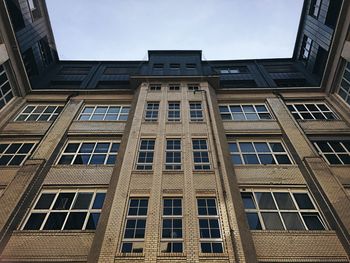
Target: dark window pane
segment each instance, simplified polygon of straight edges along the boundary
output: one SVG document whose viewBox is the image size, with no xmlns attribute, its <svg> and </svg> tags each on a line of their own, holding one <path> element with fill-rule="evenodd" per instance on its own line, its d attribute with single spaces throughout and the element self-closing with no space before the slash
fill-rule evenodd
<svg viewBox="0 0 350 263">
<path fill-rule="evenodd" d="M 212 252 L 215 253 L 223 253 L 223 248 L 222 243 L 212 243 Z"/>
<path fill-rule="evenodd" d="M 53 207 L 53 209 L 57 209 L 55 210 L 62 209 L 69 209 L 73 200 L 75 193 L 60 193 Z"/>
<path fill-rule="evenodd" d="M 321 222 L 319 215 L 316 213 L 302 213 L 302 216 L 308 229 L 311 230 L 323 230 L 325 229 L 322 223 Z"/>
<path fill-rule="evenodd" d="M 173 247 L 173 251 L 171 252 L 176 253 L 181 253 L 183 250 L 183 243 L 179 242 L 176 242 L 172 243 Z"/>
<path fill-rule="evenodd" d="M 73 209 L 88 209 L 90 205 L 93 194 L 94 193 L 78 193 L 78 195 L 73 206 Z"/>
<path fill-rule="evenodd" d="M 107 153 L 110 145 L 109 143 L 97 143 L 96 147 L 94 151 L 96 153 Z"/>
<path fill-rule="evenodd" d="M 284 212 L 281 213 L 281 214 L 287 230 L 304 230 L 305 228 L 302 223 L 302 222 L 298 213 Z"/>
<path fill-rule="evenodd" d="M 26 153 L 29 153 L 32 148 L 34 144 L 32 143 L 24 143 L 19 150 L 18 153 L 24 153 L 22 154 Z"/>
<path fill-rule="evenodd" d="M 77 150 L 79 146 L 79 143 L 69 143 L 66 148 L 64 152 L 67 153 L 75 153 Z"/>
<path fill-rule="evenodd" d="M 243 158 L 245 162 L 245 164 L 259 164 L 259 161 L 256 155 L 254 154 L 243 154 Z"/>
<path fill-rule="evenodd" d="M 114 155 L 109 155 L 107 160 L 106 164 L 115 164 L 116 162 L 116 157 L 118 156 Z"/>
<path fill-rule="evenodd" d="M 275 164 L 275 161 L 272 155 L 270 154 L 260 154 L 258 155 L 260 160 L 261 164 Z"/>
<path fill-rule="evenodd" d="M 15 155 L 14 157 L 9 164 L 10 165 L 20 165 L 22 163 L 26 156 L 24 155 Z"/>
<path fill-rule="evenodd" d="M 10 144 L 0 144 L 0 153 L 3 153 L 8 146 Z"/>
<path fill-rule="evenodd" d="M 266 230 L 283 230 L 284 228 L 279 215 L 276 211 L 276 213 L 268 212 L 263 212 L 261 213 L 265 226 Z"/>
<path fill-rule="evenodd" d="M 243 199 L 244 208 L 247 209 L 255 209 L 255 205 L 252 193 L 241 193 L 242 201 Z"/>
<path fill-rule="evenodd" d="M 97 228 L 98 220 L 99 222 L 100 213 L 91 213 L 88 220 L 86 227 L 86 230 L 93 230 Z"/>
<path fill-rule="evenodd" d="M 210 253 L 212 252 L 211 248 L 211 244 L 209 243 L 203 243 L 202 241 L 201 246 L 201 252 L 204 253 Z"/>
<path fill-rule="evenodd" d="M 270 143 L 270 146 L 273 152 L 285 152 L 285 151 L 281 143 Z"/>
<path fill-rule="evenodd" d="M 249 142 L 243 142 L 239 143 L 239 145 L 241 149 L 242 152 L 255 152 L 254 147 L 253 149 L 253 144 Z"/>
<path fill-rule="evenodd" d="M 259 142 L 255 142 L 254 145 L 256 149 L 257 152 L 271 152 L 267 144 L 268 143 Z"/>
<path fill-rule="evenodd" d="M 300 209 L 315 209 L 314 205 L 313 205 L 311 200 L 308 195 L 309 194 L 303 193 L 293 193 L 293 195 Z"/>
<path fill-rule="evenodd" d="M 112 146 L 110 151 L 113 152 L 118 152 L 120 144 L 118 143 L 112 143 Z"/>
<path fill-rule="evenodd" d="M 103 204 L 105 199 L 105 195 L 107 194 L 104 193 L 97 193 L 95 198 L 94 203 L 92 207 L 92 209 L 102 209 Z"/>
<path fill-rule="evenodd" d="M 5 153 L 8 154 L 12 154 L 16 153 L 19 148 L 20 148 L 21 144 L 19 143 L 14 143 L 10 145 L 7 149 Z"/>
<path fill-rule="evenodd" d="M 59 164 L 71 164 L 72 160 L 74 156 L 72 155 L 62 155 L 58 163 Z"/>
<path fill-rule="evenodd" d="M 29 218 L 24 228 L 24 230 L 39 230 L 41 226 L 46 215 L 45 213 L 32 213 Z"/>
<path fill-rule="evenodd" d="M 247 218 L 249 226 L 250 229 L 253 230 L 260 230 L 262 229 L 260 221 L 257 213 L 246 213 Z"/>
<path fill-rule="evenodd" d="M 90 161 L 90 164 L 104 164 L 106 157 L 106 155 L 105 154 L 101 155 L 103 154 L 95 154 L 93 155 L 92 156 L 92 157 Z"/>
<path fill-rule="evenodd" d="M 121 252 L 124 253 L 131 253 L 132 251 L 132 243 L 123 243 L 122 246 Z"/>
<path fill-rule="evenodd" d="M 67 214 L 66 212 L 51 212 L 45 224 L 44 229 L 45 230 L 61 230 L 62 227 Z"/>
<path fill-rule="evenodd" d="M 67 221 L 64 228 L 66 230 L 78 230 L 82 229 L 83 225 L 85 221 L 86 215 L 88 213 L 84 212 L 71 212 L 68 217 Z"/>
<path fill-rule="evenodd" d="M 338 154 L 339 158 L 341 159 L 344 164 L 350 164 L 350 155 L 346 154 Z"/>
<path fill-rule="evenodd" d="M 295 206 L 293 202 L 289 193 L 278 193 L 277 192 L 273 193 L 274 196 L 276 201 L 279 208 L 279 209 L 284 210 L 282 209 L 289 210 L 296 210 Z"/>
<path fill-rule="evenodd" d="M 258 205 L 260 209 L 276 209 L 276 207 L 271 194 L 270 192 L 256 192 L 255 195 Z"/>
<path fill-rule="evenodd" d="M 7 165 L 10 160 L 13 156 L 14 155 L 6 155 L 1 157 L 0 158 L 0 165 Z"/>
<path fill-rule="evenodd" d="M 281 154 L 276 154 L 275 156 L 277 160 L 278 164 L 291 164 L 291 162 L 288 156 L 289 155 Z"/>
<path fill-rule="evenodd" d="M 74 161 L 74 164 L 88 164 L 90 157 L 90 155 L 77 155 Z"/>
<path fill-rule="evenodd" d="M 56 195 L 55 193 L 42 193 L 34 209 L 49 209 Z"/>
<path fill-rule="evenodd" d="M 231 159 L 234 165 L 235 164 L 239 164 L 237 165 L 242 164 L 242 161 L 240 155 L 236 154 L 233 154 L 231 157 Z"/>
<path fill-rule="evenodd" d="M 79 153 L 92 153 L 93 149 L 95 145 L 94 143 L 83 143 L 79 151 Z"/>
<path fill-rule="evenodd" d="M 319 141 L 321 142 L 316 142 L 316 143 L 322 152 L 332 152 L 331 148 L 330 147 L 327 142 L 323 142 Z"/>
<path fill-rule="evenodd" d="M 330 164 L 341 164 L 341 162 L 337 156 L 338 155 L 332 154 L 326 154 L 324 155 Z"/>
<path fill-rule="evenodd" d="M 230 152 L 238 152 L 238 148 L 236 143 L 229 143 L 229 148 Z"/>
</svg>

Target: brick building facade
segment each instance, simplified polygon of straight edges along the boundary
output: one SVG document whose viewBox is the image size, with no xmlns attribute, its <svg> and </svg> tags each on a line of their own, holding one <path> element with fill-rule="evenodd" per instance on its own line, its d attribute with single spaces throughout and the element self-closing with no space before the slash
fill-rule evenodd
<svg viewBox="0 0 350 263">
<path fill-rule="evenodd" d="M 148 51 L 148 61 L 59 61 L 44 0 L 0 0 L 0 261 L 7 262 L 349 262 L 350 245 L 350 26 L 350 2 L 334 0 L 305 0 L 293 57 L 284 59 L 205 61 L 200 51 Z"/>
</svg>

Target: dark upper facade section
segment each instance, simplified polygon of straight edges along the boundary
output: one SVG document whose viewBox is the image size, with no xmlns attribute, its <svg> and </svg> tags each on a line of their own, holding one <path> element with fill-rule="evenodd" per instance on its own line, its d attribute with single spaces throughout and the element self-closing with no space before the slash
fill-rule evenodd
<svg viewBox="0 0 350 263">
<path fill-rule="evenodd" d="M 33 0 L 6 0 L 7 7 L 25 67 L 33 89 L 65 89 L 73 90 L 114 89 L 121 90 L 134 88 L 138 79 L 145 77 L 152 79 L 159 77 L 204 77 L 213 80 L 214 86 L 221 89 L 279 89 L 303 87 L 318 87 L 320 83 L 327 60 L 332 41 L 333 33 L 340 11 L 342 0 L 305 0 L 299 27 L 293 58 L 277 59 L 207 61 L 203 60 L 201 51 L 192 50 L 180 51 L 148 51 L 148 60 L 140 61 L 59 61 L 58 58 L 47 12 L 45 1 Z"/>
</svg>

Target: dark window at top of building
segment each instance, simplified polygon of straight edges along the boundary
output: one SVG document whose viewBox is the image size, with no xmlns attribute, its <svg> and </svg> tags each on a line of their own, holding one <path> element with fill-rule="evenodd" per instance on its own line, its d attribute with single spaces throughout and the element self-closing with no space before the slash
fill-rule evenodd
<svg viewBox="0 0 350 263">
<path fill-rule="evenodd" d="M 299 57 L 300 60 L 304 61 L 305 64 L 307 64 L 312 46 L 313 41 L 312 40 L 312 39 L 305 35 L 304 35 L 302 44 Z"/>
<path fill-rule="evenodd" d="M 221 81 L 221 84 L 222 88 L 242 88 L 257 87 L 255 80 L 224 80 L 226 81 Z"/>
<path fill-rule="evenodd" d="M 342 0 L 331 0 L 330 2 L 329 0 L 329 5 L 325 22 L 326 25 L 334 29 L 336 26 L 338 18 L 342 3 Z"/>
<path fill-rule="evenodd" d="M 40 40 L 39 39 L 38 46 L 39 44 L 39 49 L 42 60 L 44 66 L 46 66 L 50 65 L 53 61 L 53 59 L 50 46 L 49 45 L 47 37 L 45 35 L 45 37 Z"/>
<path fill-rule="evenodd" d="M 180 69 L 180 64 L 178 63 L 171 63 L 170 66 L 171 69 Z"/>
<path fill-rule="evenodd" d="M 233 67 L 227 66 L 229 67 L 221 67 L 216 69 L 217 72 L 221 74 L 240 74 L 249 73 L 249 71 L 247 67 L 245 66 L 231 66 Z"/>
<path fill-rule="evenodd" d="M 187 69 L 196 69 L 196 64 L 194 63 L 187 63 L 186 66 Z"/>
<path fill-rule="evenodd" d="M 30 48 L 22 54 L 23 61 L 27 72 L 28 77 L 31 77 L 38 74 L 38 72 L 37 63 L 36 63 L 32 48 Z"/>
<path fill-rule="evenodd" d="M 32 20 L 34 21 L 42 17 L 42 15 L 39 2 L 38 0 L 27 0 L 29 8 L 31 12 Z"/>
<path fill-rule="evenodd" d="M 322 48 L 320 47 L 319 46 L 317 53 L 316 59 L 313 71 L 313 73 L 319 76 L 322 76 L 325 68 L 328 56 L 328 52 Z"/>
<path fill-rule="evenodd" d="M 293 73 L 298 72 L 296 68 L 295 68 L 293 64 L 286 64 L 284 65 L 265 65 L 264 68 L 270 73 Z"/>
<path fill-rule="evenodd" d="M 59 71 L 58 75 L 87 75 L 90 71 L 91 67 L 77 67 L 65 66 Z"/>
<path fill-rule="evenodd" d="M 155 63 L 153 66 L 154 69 L 163 69 L 164 65 L 164 64 L 159 63 Z"/>
<path fill-rule="evenodd" d="M 310 15 L 316 18 L 317 19 L 319 15 L 321 5 L 322 1 L 323 0 L 311 0 L 309 14 Z"/>
<path fill-rule="evenodd" d="M 309 86 L 308 80 L 299 78 L 297 79 L 276 79 L 274 80 L 277 86 L 280 87 L 300 87 Z"/>
<path fill-rule="evenodd" d="M 6 3 L 7 7 L 10 17 L 13 28 L 16 32 L 24 28 L 25 26 L 24 20 L 23 17 L 18 0 L 6 0 Z"/>
</svg>

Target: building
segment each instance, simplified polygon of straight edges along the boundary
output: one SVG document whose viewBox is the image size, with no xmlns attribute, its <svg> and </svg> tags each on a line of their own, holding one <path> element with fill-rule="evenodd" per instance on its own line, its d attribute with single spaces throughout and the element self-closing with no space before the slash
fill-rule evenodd
<svg viewBox="0 0 350 263">
<path fill-rule="evenodd" d="M 149 51 L 147 61 L 59 61 L 45 3 L 38 0 L 1 0 L 0 5 L 0 254 L 0 261 L 11 262 L 349 262 L 350 246 L 350 42 L 350 2 L 346 0 L 305 0 L 293 57 L 284 59 L 203 61 L 200 51 Z"/>
</svg>

